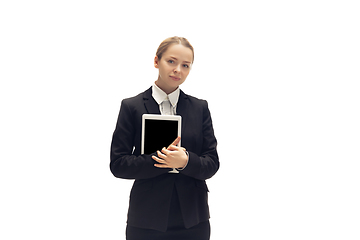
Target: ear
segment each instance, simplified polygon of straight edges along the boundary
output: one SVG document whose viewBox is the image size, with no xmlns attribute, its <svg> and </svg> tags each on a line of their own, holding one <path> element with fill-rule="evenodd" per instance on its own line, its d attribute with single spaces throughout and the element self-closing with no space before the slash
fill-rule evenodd
<svg viewBox="0 0 360 240">
<path fill-rule="evenodd" d="M 159 68 L 159 60 L 157 56 L 155 56 L 154 60 L 154 64 L 155 68 Z"/>
</svg>

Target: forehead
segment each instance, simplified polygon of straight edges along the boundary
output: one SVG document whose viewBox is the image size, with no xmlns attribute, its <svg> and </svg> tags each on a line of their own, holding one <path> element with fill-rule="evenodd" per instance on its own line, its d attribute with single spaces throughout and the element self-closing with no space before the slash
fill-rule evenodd
<svg viewBox="0 0 360 240">
<path fill-rule="evenodd" d="M 168 47 L 168 49 L 164 52 L 163 56 L 166 57 L 174 57 L 179 60 L 182 61 L 192 62 L 193 58 L 193 54 L 191 49 L 180 44 L 173 44 Z"/>
</svg>

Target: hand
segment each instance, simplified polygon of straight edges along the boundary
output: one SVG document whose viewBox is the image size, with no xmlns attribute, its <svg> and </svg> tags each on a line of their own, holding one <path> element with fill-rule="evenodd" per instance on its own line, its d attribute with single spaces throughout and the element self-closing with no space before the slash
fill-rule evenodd
<svg viewBox="0 0 360 240">
<path fill-rule="evenodd" d="M 171 143 L 168 147 L 169 149 L 171 145 L 177 146 L 179 143 L 181 139 L 181 137 L 179 136 L 172 142 L 174 143 Z"/>
<path fill-rule="evenodd" d="M 154 165 L 154 166 L 160 168 L 182 168 L 186 166 L 188 161 L 188 157 L 186 153 L 186 149 L 181 147 L 177 147 L 176 145 L 178 145 L 180 141 L 181 137 L 177 137 L 172 144 L 170 144 L 166 150 L 165 146 L 161 151 L 157 151 L 158 157 L 154 156 L 152 156 L 153 159 L 159 163 Z"/>
</svg>

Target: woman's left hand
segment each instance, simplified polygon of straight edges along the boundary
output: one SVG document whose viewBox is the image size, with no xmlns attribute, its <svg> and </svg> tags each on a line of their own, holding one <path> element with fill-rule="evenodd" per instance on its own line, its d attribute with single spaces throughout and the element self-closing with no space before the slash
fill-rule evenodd
<svg viewBox="0 0 360 240">
<path fill-rule="evenodd" d="M 160 168 L 183 168 L 187 165 L 188 159 L 188 157 L 186 153 L 186 149 L 181 147 L 178 147 L 174 145 L 170 145 L 166 150 L 165 146 L 161 151 L 157 151 L 158 158 L 157 156 L 152 156 L 153 159 L 159 163 L 154 165 L 154 166 Z"/>
</svg>

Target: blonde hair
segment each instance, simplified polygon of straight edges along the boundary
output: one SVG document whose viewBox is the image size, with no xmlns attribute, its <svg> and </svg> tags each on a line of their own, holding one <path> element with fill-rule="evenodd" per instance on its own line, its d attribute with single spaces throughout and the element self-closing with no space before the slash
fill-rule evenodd
<svg viewBox="0 0 360 240">
<path fill-rule="evenodd" d="M 174 36 L 176 37 L 171 37 L 164 40 L 159 46 L 157 50 L 156 55 L 158 58 L 160 60 L 164 52 L 168 49 L 170 45 L 175 44 L 180 44 L 188 48 L 192 51 L 193 55 L 192 64 L 194 61 L 194 50 L 192 46 L 186 38 L 180 37 Z"/>
</svg>

